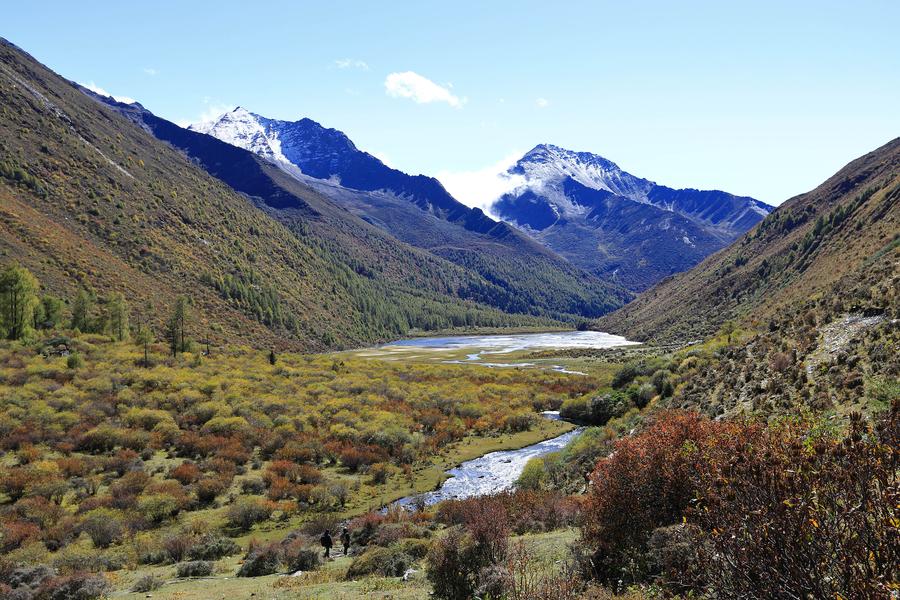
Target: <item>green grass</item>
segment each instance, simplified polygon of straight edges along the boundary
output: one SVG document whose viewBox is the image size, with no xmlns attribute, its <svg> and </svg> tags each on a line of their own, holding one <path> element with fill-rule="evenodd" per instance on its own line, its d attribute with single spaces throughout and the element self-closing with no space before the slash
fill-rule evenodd
<svg viewBox="0 0 900 600">
<path fill-rule="evenodd" d="M 235 598 L 274 598 L 296 600 L 370 598 L 389 598 L 393 600 L 427 599 L 432 589 L 425 576 L 424 563 L 420 562 L 407 583 L 398 578 L 368 577 L 355 581 L 345 581 L 346 571 L 352 559 L 339 556 L 323 565 L 319 570 L 296 577 L 277 575 L 252 578 L 233 577 L 240 563 L 240 557 L 229 557 L 218 562 L 218 572 L 210 578 L 196 579 L 176 579 L 174 566 L 156 567 L 132 571 L 125 574 L 111 574 L 118 591 L 112 594 L 117 598 L 144 598 L 147 594 L 127 591 L 140 576 L 153 574 L 167 581 L 161 588 L 151 593 L 154 598 L 166 600 L 231 600 Z M 515 536 L 510 539 L 511 546 L 521 543 L 528 547 L 535 561 L 535 568 L 549 571 L 558 568 L 559 563 L 568 558 L 570 546 L 576 541 L 578 533 L 576 529 L 565 529 L 544 533 Z"/>
</svg>

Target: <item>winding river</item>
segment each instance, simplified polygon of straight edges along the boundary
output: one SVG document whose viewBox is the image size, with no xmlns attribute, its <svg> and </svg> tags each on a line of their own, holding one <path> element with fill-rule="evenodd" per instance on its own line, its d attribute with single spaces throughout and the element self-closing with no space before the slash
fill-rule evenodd
<svg viewBox="0 0 900 600">
<path fill-rule="evenodd" d="M 410 496 L 397 501 L 396 505 L 412 507 L 422 503 L 429 505 L 450 499 L 459 499 L 495 493 L 512 488 L 528 460 L 560 450 L 581 433 L 584 428 L 577 428 L 562 435 L 516 450 L 492 452 L 466 462 L 446 472 L 451 476 L 436 490 L 417 496 Z M 497 363 L 485 358 L 486 355 L 502 355 L 521 350 L 580 348 L 609 348 L 634 344 L 623 337 L 596 331 L 571 331 L 565 332 L 479 336 L 462 336 L 431 338 L 419 338 L 397 341 L 381 348 L 412 348 L 424 350 L 458 350 L 471 351 L 464 360 L 445 361 L 495 367 L 534 366 L 531 362 Z M 559 419 L 559 412 L 550 411 L 543 413 L 546 418 Z M 563 372 L 571 372 L 557 365 L 541 365 L 550 369 Z"/>
<path fill-rule="evenodd" d="M 516 450 L 490 452 L 480 457 L 463 463 L 446 472 L 452 476 L 437 489 L 418 496 L 410 496 L 397 501 L 396 506 L 412 507 L 420 503 L 431 505 L 448 499 L 460 499 L 496 493 L 512 488 L 515 482 L 521 474 L 528 460 L 561 450 L 571 441 L 581 434 L 584 428 L 580 427 L 559 436 Z M 556 411 L 548 411 L 542 414 L 547 418 L 558 420 L 560 414 Z"/>
</svg>

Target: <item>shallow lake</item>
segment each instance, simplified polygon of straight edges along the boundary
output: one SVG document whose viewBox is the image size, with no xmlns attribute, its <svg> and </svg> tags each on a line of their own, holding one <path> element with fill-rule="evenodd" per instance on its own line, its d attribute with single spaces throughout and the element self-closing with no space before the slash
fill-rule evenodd
<svg viewBox="0 0 900 600">
<path fill-rule="evenodd" d="M 479 350 L 478 354 L 502 354 L 522 350 L 582 348 L 609 348 L 637 344 L 621 336 L 595 331 L 565 331 L 560 332 L 473 336 L 427 337 L 401 340 L 386 344 L 383 348 L 399 346 L 438 350 L 449 350 L 468 349 Z"/>
</svg>

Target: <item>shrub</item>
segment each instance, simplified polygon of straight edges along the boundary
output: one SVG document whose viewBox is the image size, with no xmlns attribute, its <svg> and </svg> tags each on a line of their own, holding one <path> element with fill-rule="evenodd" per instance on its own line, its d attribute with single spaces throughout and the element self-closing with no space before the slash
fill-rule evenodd
<svg viewBox="0 0 900 600">
<path fill-rule="evenodd" d="M 38 539 L 42 531 L 36 524 L 25 521 L 6 521 L 0 523 L 0 552 L 6 553 L 20 547 L 31 540 Z"/>
<path fill-rule="evenodd" d="M 490 573 L 489 567 L 501 564 L 506 558 L 508 550 L 508 516 L 501 496 L 473 499 L 478 501 L 455 505 L 464 508 L 461 516 L 465 525 L 453 527 L 433 544 L 427 556 L 428 564 L 427 575 L 434 588 L 436 597 L 451 600 L 471 598 L 480 584 L 479 576 L 483 573 Z"/>
<path fill-rule="evenodd" d="M 704 480 L 704 511 L 697 511 L 697 521 L 708 533 L 709 551 L 704 554 L 708 581 L 721 598 L 761 598 L 779 596 L 830 598 L 865 598 L 888 597 L 890 583 L 898 581 L 900 556 L 896 525 L 900 519 L 898 468 L 900 464 L 900 400 L 895 400 L 890 411 L 880 419 L 875 432 L 857 415 L 852 415 L 849 429 L 843 437 L 823 432 L 820 425 L 796 419 L 770 428 L 738 448 L 719 468 L 706 470 Z"/>
<path fill-rule="evenodd" d="M 168 519 L 176 515 L 180 509 L 178 499 L 163 493 L 140 497 L 137 508 L 141 514 L 155 524 L 159 524 Z"/>
<path fill-rule="evenodd" d="M 231 539 L 220 535 L 212 534 L 207 534 L 202 536 L 191 545 L 187 551 L 187 557 L 193 560 L 217 560 L 226 556 L 234 555 L 240 551 L 240 546 Z"/>
<path fill-rule="evenodd" d="M 159 576 L 148 574 L 137 579 L 133 585 L 130 591 L 140 593 L 154 591 L 162 586 L 163 581 Z"/>
<path fill-rule="evenodd" d="M 114 551 L 110 550 L 102 552 L 77 546 L 69 546 L 54 555 L 52 565 L 62 573 L 73 574 L 82 572 L 115 571 L 122 569 L 126 565 L 128 557 L 125 551 L 121 550 Z"/>
<path fill-rule="evenodd" d="M 202 505 L 208 505 L 214 502 L 216 498 L 226 490 L 228 485 L 226 481 L 219 477 L 207 477 L 197 482 L 195 486 L 195 490 L 198 502 Z"/>
<path fill-rule="evenodd" d="M 34 595 L 35 600 L 94 600 L 106 597 L 111 587 L 104 576 L 81 573 L 68 576 L 52 578 L 44 582 Z"/>
<path fill-rule="evenodd" d="M 230 507 L 226 513 L 226 519 L 228 524 L 232 527 L 245 531 L 249 530 L 254 524 L 268 519 L 271 515 L 274 509 L 271 503 L 256 499 L 242 499 Z"/>
<path fill-rule="evenodd" d="M 76 352 L 74 352 L 67 357 L 66 362 L 67 368 L 74 370 L 83 367 L 84 362 L 80 354 Z"/>
<path fill-rule="evenodd" d="M 697 493 L 696 475 L 713 453 L 727 452 L 729 447 L 739 442 L 740 435 L 751 435 L 756 429 L 732 424 L 710 421 L 692 413 L 664 412 L 642 434 L 617 441 L 612 454 L 599 462 L 591 477 L 592 484 L 585 503 L 582 527 L 583 544 L 592 554 L 590 562 L 591 575 L 605 582 L 634 579 L 641 580 L 648 575 L 647 542 L 652 530 L 680 522 Z"/>
<path fill-rule="evenodd" d="M 382 547 L 371 547 L 361 555 L 354 559 L 347 572 L 348 578 L 354 578 L 366 575 L 378 575 L 386 577 L 398 577 L 403 575 L 414 562 L 413 558 L 397 546 L 388 548 Z"/>
<path fill-rule="evenodd" d="M 425 558 L 430 548 L 430 543 L 427 539 L 407 538 L 397 542 L 394 547 L 398 550 L 408 555 L 414 559 L 420 559 Z"/>
<path fill-rule="evenodd" d="M 123 533 L 123 527 L 120 518 L 119 512 L 111 509 L 102 508 L 98 508 L 87 513 L 81 522 L 80 529 L 88 535 L 96 548 L 106 548 L 120 539 Z"/>
<path fill-rule="evenodd" d="M 191 577 L 204 577 L 212 575 L 214 571 L 214 563 L 209 561 L 191 561 L 178 564 L 176 570 L 177 576 L 182 578 Z"/>
<path fill-rule="evenodd" d="M 302 540 L 297 539 L 283 545 L 283 561 L 289 571 L 293 572 L 300 571 L 310 571 L 315 569 L 321 564 L 321 555 L 319 550 L 305 546 Z"/>
<path fill-rule="evenodd" d="M 283 554 L 283 548 L 278 544 L 267 544 L 264 545 L 252 547 L 246 556 L 243 563 L 237 573 L 237 577 L 255 577 L 273 574 L 278 572 L 282 562 Z"/>
<path fill-rule="evenodd" d="M 433 544 L 427 555 L 426 575 L 434 590 L 434 597 L 446 600 L 466 600 L 472 598 L 478 585 L 478 574 L 486 567 L 492 566 L 482 562 L 483 555 L 476 550 L 476 544 L 470 535 L 464 528 L 457 526 L 451 528 Z"/>
<path fill-rule="evenodd" d="M 561 407 L 560 412 L 561 417 L 578 422 L 594 425 L 604 425 L 611 419 L 622 416 L 631 406 L 631 401 L 627 394 L 616 390 L 591 397 L 582 397 L 566 400 Z"/>
<path fill-rule="evenodd" d="M 261 478 L 249 478 L 241 481 L 241 490 L 243 494 L 249 494 L 253 495 L 265 493 L 266 484 Z"/>
<path fill-rule="evenodd" d="M 184 559 L 195 542 L 194 537 L 188 534 L 180 533 L 176 533 L 167 536 L 161 541 L 161 546 L 169 561 L 175 563 L 180 562 Z"/>
<path fill-rule="evenodd" d="M 185 462 L 171 470 L 171 471 L 169 476 L 178 481 L 183 485 L 188 485 L 195 482 L 200 478 L 202 474 L 198 466 L 191 462 Z"/>
<path fill-rule="evenodd" d="M 368 473 L 370 476 L 372 483 L 376 485 L 382 485 L 386 483 L 390 474 L 390 468 L 384 463 L 377 463 L 370 466 Z"/>
</svg>

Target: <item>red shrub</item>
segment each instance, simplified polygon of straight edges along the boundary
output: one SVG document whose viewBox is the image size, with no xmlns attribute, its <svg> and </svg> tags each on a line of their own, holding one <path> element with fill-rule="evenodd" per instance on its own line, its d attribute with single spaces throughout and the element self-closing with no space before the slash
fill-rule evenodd
<svg viewBox="0 0 900 600">
<path fill-rule="evenodd" d="M 200 470 L 197 465 L 191 462 L 185 462 L 176 467 L 170 472 L 169 476 L 174 479 L 185 485 L 191 484 L 197 481 L 202 475 Z"/>
<path fill-rule="evenodd" d="M 797 419 L 770 428 L 753 437 L 721 462 L 720 468 L 704 472 L 704 505 L 696 513 L 696 522 L 710 534 L 705 558 L 708 582 L 720 598 L 814 597 L 819 598 L 888 598 L 890 586 L 900 578 L 900 430 L 900 400 L 895 401 L 891 411 L 881 422 L 876 436 L 857 414 L 852 416 L 848 434 L 842 437 L 822 432 L 816 424 Z"/>
<path fill-rule="evenodd" d="M 350 471 L 355 472 L 362 467 L 374 464 L 383 459 L 383 453 L 374 452 L 368 449 L 360 449 L 351 447 L 345 449 L 340 452 L 340 461 Z"/>
<path fill-rule="evenodd" d="M 758 433 L 759 426 L 711 421 L 696 414 L 676 411 L 661 414 L 649 427 L 638 435 L 617 441 L 613 454 L 599 462 L 591 477 L 591 488 L 584 504 L 582 534 L 585 546 L 592 554 L 590 565 L 593 575 L 606 582 L 613 582 L 628 576 L 639 578 L 646 574 L 649 567 L 644 561 L 648 538 L 654 529 L 680 522 L 698 494 L 697 475 L 708 467 L 714 456 L 727 455 L 731 449 Z M 630 564 L 629 574 L 622 573 L 622 566 Z"/>
<path fill-rule="evenodd" d="M 0 552 L 6 553 L 18 548 L 30 540 L 39 538 L 41 531 L 40 527 L 33 523 L 25 521 L 5 521 L 0 524 Z"/>
</svg>

